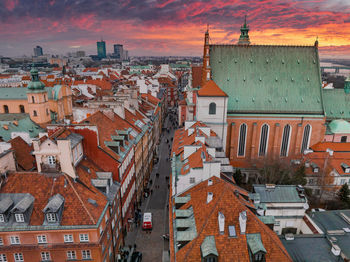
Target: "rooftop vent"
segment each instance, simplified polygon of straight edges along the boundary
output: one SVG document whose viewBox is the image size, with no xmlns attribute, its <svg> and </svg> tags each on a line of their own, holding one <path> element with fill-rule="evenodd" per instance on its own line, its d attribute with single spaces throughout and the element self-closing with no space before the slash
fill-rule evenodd
<svg viewBox="0 0 350 262">
<path fill-rule="evenodd" d="M 243 212 L 239 213 L 239 218 L 240 230 L 241 234 L 245 234 L 246 230 L 247 216 L 247 215 L 246 211 L 241 211 Z"/>
<path fill-rule="evenodd" d="M 212 192 L 208 192 L 207 197 L 207 204 L 211 202 L 213 198 L 213 193 Z"/>
<path fill-rule="evenodd" d="M 224 214 L 220 212 L 219 211 L 218 215 L 219 231 L 222 236 L 224 234 L 225 218 Z"/>
<path fill-rule="evenodd" d="M 347 215 L 342 212 L 341 211 L 340 215 L 343 219 L 344 220 L 349 224 L 350 224 L 350 219 Z"/>
<path fill-rule="evenodd" d="M 208 186 L 214 185 L 213 184 L 213 182 L 210 178 L 208 181 Z"/>
<path fill-rule="evenodd" d="M 289 234 L 285 234 L 285 239 L 288 241 L 294 240 L 294 235 L 291 233 L 287 233 Z"/>
<path fill-rule="evenodd" d="M 275 184 L 267 184 L 265 185 L 266 189 L 275 189 Z"/>
<path fill-rule="evenodd" d="M 341 250 L 339 246 L 335 244 L 333 244 L 331 250 L 331 251 L 335 256 L 339 256 L 341 252 Z"/>
</svg>

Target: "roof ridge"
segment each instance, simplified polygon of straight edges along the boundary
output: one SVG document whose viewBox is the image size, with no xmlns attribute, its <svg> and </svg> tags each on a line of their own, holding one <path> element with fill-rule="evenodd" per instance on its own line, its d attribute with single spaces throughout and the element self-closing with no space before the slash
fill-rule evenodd
<svg viewBox="0 0 350 262">
<path fill-rule="evenodd" d="M 76 195 L 78 199 L 87 213 L 93 223 L 96 224 L 96 223 L 93 217 L 85 205 L 78 193 L 74 187 L 72 183 L 68 177 L 67 174 L 63 173 L 63 174 L 68 181 L 72 189 Z"/>
</svg>

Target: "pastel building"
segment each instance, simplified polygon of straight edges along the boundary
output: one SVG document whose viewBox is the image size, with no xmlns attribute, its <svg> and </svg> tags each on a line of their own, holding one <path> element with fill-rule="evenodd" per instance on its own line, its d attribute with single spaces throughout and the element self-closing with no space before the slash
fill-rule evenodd
<svg viewBox="0 0 350 262">
<path fill-rule="evenodd" d="M 71 118 L 72 114 L 72 93 L 70 87 L 63 85 L 56 85 L 53 87 L 45 87 L 44 83 L 40 81 L 40 80 L 37 68 L 32 68 L 31 73 L 31 80 L 28 84 L 27 88 L 1 88 L 0 97 L 0 113 L 8 114 L 11 113 L 27 113 L 34 122 L 38 124 L 43 124 L 51 122 L 52 120 L 61 121 L 66 118 Z"/>
</svg>

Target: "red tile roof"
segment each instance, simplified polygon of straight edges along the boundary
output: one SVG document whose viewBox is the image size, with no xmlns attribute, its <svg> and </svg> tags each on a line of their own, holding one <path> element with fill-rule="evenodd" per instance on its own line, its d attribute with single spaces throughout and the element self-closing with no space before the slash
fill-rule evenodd
<svg viewBox="0 0 350 262">
<path fill-rule="evenodd" d="M 326 151 L 327 148 L 331 149 L 336 152 L 350 152 L 350 143 L 345 143 L 327 142 L 320 142 L 316 144 L 315 144 L 312 146 L 311 147 L 312 150 L 317 151 Z"/>
<path fill-rule="evenodd" d="M 17 163 L 21 170 L 27 171 L 32 170 L 35 166 L 36 168 L 35 161 L 35 157 L 31 154 L 32 150 L 33 150 L 31 146 L 26 143 L 20 136 L 10 139 L 9 143 L 11 144 L 11 147 L 14 151 L 15 156 Z"/>
<path fill-rule="evenodd" d="M 195 88 L 200 87 L 201 83 L 202 73 L 202 66 L 192 66 L 192 87 Z"/>
<path fill-rule="evenodd" d="M 107 203 L 107 200 L 105 196 L 91 184 L 91 178 L 95 178 L 95 169 L 89 168 L 92 170 L 92 174 L 81 171 L 81 166 L 82 164 L 91 166 L 86 159 L 77 168 L 79 179 L 82 183 L 73 181 L 73 179 L 66 175 L 49 176 L 35 172 L 11 173 L 8 176 L 7 182 L 3 185 L 0 191 L 2 193 L 29 193 L 35 198 L 34 207 L 30 221 L 30 225 L 42 225 L 44 221 L 44 214 L 42 211 L 48 202 L 49 198 L 58 193 L 62 195 L 65 200 L 61 223 L 62 226 L 85 225 L 92 225 L 97 223 Z M 96 206 L 92 204 L 88 201 L 89 198 L 94 200 L 99 204 Z"/>
<path fill-rule="evenodd" d="M 269 228 L 254 214 L 245 206 L 235 194 L 236 186 L 216 177 L 212 177 L 213 184 L 210 187 L 207 180 L 202 182 L 191 188 L 179 196 L 185 196 L 190 195 L 190 200 L 179 209 L 186 209 L 192 206 L 196 225 L 197 237 L 188 243 L 176 253 L 176 261 L 187 262 L 194 262 L 201 261 L 201 245 L 206 236 L 214 236 L 216 247 L 219 257 L 219 261 L 250 261 L 246 235 L 247 234 L 259 233 L 261 236 L 262 243 L 267 252 L 266 255 L 266 261 L 292 261 L 286 250 L 276 234 Z M 240 234 L 239 215 L 242 211 L 247 211 L 247 225 L 245 234 Z M 218 212 L 224 213 L 225 219 L 225 230 L 223 235 L 219 233 L 218 216 Z M 173 228 L 171 225 L 170 230 L 170 239 L 171 261 L 174 261 L 174 235 Z M 237 237 L 233 238 L 228 237 L 228 225 L 234 225 L 237 233 Z M 211 202 L 207 204 L 207 196 L 208 192 L 213 193 L 213 198 Z M 174 220 L 174 213 L 170 212 L 169 217 L 170 221 Z M 168 209 L 172 211 L 172 200 Z M 170 222 L 170 225 L 174 224 Z"/>
<path fill-rule="evenodd" d="M 218 85 L 212 80 L 210 80 L 206 82 L 204 86 L 200 88 L 197 93 L 199 97 L 200 96 L 219 97 L 227 97 L 228 95 L 218 87 Z"/>
</svg>

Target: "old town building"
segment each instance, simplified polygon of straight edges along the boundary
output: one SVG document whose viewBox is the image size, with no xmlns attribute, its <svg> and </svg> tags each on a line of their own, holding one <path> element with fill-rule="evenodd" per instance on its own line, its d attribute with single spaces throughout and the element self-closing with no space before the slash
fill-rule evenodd
<svg viewBox="0 0 350 262">
<path fill-rule="evenodd" d="M 23 87 L 1 88 L 0 97 L 0 113 L 10 114 L 17 113 L 27 113 L 34 122 L 38 124 L 45 124 L 51 122 L 52 120 L 57 121 L 61 121 L 65 119 L 70 119 L 72 116 L 72 93 L 70 87 L 65 85 L 56 85 L 53 87 L 45 87 L 44 83 L 40 81 L 37 69 L 33 67 L 31 71 L 31 79 L 26 88 Z"/>
</svg>

